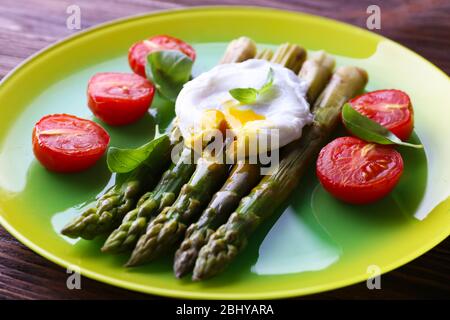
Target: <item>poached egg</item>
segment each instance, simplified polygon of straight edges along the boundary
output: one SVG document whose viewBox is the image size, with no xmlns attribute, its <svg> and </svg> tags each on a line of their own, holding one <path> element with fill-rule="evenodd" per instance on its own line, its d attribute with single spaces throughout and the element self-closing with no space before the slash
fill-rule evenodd
<svg viewBox="0 0 450 320">
<path fill-rule="evenodd" d="M 248 141 L 259 141 L 258 153 L 282 147 L 301 137 L 303 127 L 311 123 L 314 117 L 309 110 L 309 105 L 306 99 L 307 84 L 292 71 L 280 65 L 263 60 L 251 59 L 244 62 L 219 65 L 193 79 L 185 84 L 177 97 L 175 109 L 179 128 L 187 146 L 193 146 L 198 139 L 202 139 L 214 130 L 231 130 L 234 136 L 234 150 L 248 149 Z M 260 88 L 265 84 L 270 68 L 273 73 L 273 83 L 269 90 L 258 96 L 255 102 L 246 104 L 240 102 L 232 97 L 229 91 L 235 88 Z"/>
</svg>

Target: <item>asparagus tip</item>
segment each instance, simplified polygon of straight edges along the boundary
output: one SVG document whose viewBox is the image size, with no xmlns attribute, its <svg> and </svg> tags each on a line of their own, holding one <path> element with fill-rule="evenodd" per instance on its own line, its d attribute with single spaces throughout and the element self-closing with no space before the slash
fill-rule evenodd
<svg viewBox="0 0 450 320">
<path fill-rule="evenodd" d="M 65 236 L 72 237 L 71 234 L 70 229 L 66 227 L 64 227 L 60 232 L 61 234 Z"/>
<path fill-rule="evenodd" d="M 114 246 L 109 246 L 106 245 L 102 246 L 100 250 L 101 250 L 102 253 L 106 253 L 110 254 L 114 253 L 118 253 L 118 252 Z"/>
<path fill-rule="evenodd" d="M 177 252 L 175 256 L 174 264 L 173 268 L 175 276 L 179 279 L 183 277 L 192 270 L 197 256 L 193 250 L 189 250 L 187 251 L 183 251 L 180 253 Z"/>
<path fill-rule="evenodd" d="M 116 230 L 109 236 L 103 245 L 101 249 L 101 252 L 105 253 L 114 254 L 119 253 L 125 250 L 125 246 L 123 240 L 120 238 L 116 237 L 117 235 L 117 230 Z"/>
<path fill-rule="evenodd" d="M 201 271 L 199 268 L 194 268 L 194 270 L 192 276 L 192 281 L 197 282 L 205 280 L 214 276 L 215 274 L 216 276 L 216 272 L 212 272 L 209 268 L 203 269 L 202 267 Z M 221 271 L 217 272 L 218 273 Z"/>
<path fill-rule="evenodd" d="M 74 228 L 74 226 L 70 224 L 66 226 L 60 231 L 61 234 L 70 238 L 75 239 L 81 237 L 81 235 L 78 228 Z"/>
<path fill-rule="evenodd" d="M 179 279 L 183 278 L 186 274 L 184 271 L 184 270 L 179 269 L 179 270 L 174 271 L 174 273 L 177 279 Z"/>
<path fill-rule="evenodd" d="M 133 267 L 144 264 L 146 262 L 148 262 L 152 260 L 152 253 L 154 253 L 154 248 L 147 248 L 145 244 L 145 239 L 146 235 L 144 234 L 138 242 L 136 246 L 132 252 L 130 257 L 128 261 L 126 262 L 125 267 Z"/>
<path fill-rule="evenodd" d="M 135 267 L 140 265 L 140 262 L 132 257 L 124 264 L 124 267 L 129 268 Z"/>
<path fill-rule="evenodd" d="M 202 279 L 196 275 L 194 274 L 192 277 L 192 281 L 197 282 L 201 281 Z"/>
<path fill-rule="evenodd" d="M 133 251 L 128 261 L 126 262 L 125 267 L 129 268 L 130 267 L 135 267 L 142 264 L 144 259 L 143 260 L 143 256 L 140 253 L 139 248 L 139 244 Z"/>
<path fill-rule="evenodd" d="M 185 276 L 187 272 L 186 271 L 180 264 L 175 261 L 174 266 L 174 273 L 176 277 L 176 278 L 180 279 Z"/>
</svg>

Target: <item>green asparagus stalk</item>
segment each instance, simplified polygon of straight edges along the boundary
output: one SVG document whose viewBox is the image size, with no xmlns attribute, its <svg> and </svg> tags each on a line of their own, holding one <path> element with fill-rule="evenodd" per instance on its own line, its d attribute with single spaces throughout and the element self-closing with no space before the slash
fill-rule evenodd
<svg viewBox="0 0 450 320">
<path fill-rule="evenodd" d="M 120 226 L 110 234 L 102 249 L 103 252 L 112 253 L 117 253 L 133 249 L 140 236 L 145 232 L 150 218 L 163 209 L 173 204 L 183 185 L 188 181 L 195 169 L 195 163 L 189 159 L 191 156 L 191 152 L 189 148 L 185 148 L 182 152 L 179 160 L 176 164 L 172 164 L 170 168 L 166 171 L 156 187 L 154 191 L 146 193 L 139 201 L 137 207 L 131 211 L 127 213 Z M 240 62 L 253 56 L 256 51 L 256 45 L 250 38 L 240 38 L 231 42 L 226 51 L 222 59 L 222 63 Z"/>
<path fill-rule="evenodd" d="M 306 128 L 302 138 L 290 144 L 282 150 L 281 160 L 279 165 L 272 175 L 265 176 L 249 195 L 241 200 L 239 206 L 224 225 L 220 226 L 209 239 L 208 243 L 201 249 L 195 264 L 193 275 L 193 280 L 197 281 L 209 278 L 223 271 L 245 247 L 250 236 L 264 220 L 276 212 L 280 205 L 286 201 L 297 184 L 307 167 L 309 162 L 314 158 L 337 124 L 342 106 L 348 100 L 363 90 L 367 81 L 367 72 L 355 67 L 342 67 L 335 72 L 327 86 L 314 105 L 313 110 L 315 117 L 314 123 Z"/>
<path fill-rule="evenodd" d="M 228 171 L 228 166 L 224 163 L 212 162 L 206 158 L 201 158 L 203 165 L 198 164 L 195 172 L 189 183 L 181 191 L 177 200 L 172 206 L 165 209 L 148 225 L 146 232 L 139 240 L 126 266 L 135 266 L 153 260 L 176 245 L 185 232 L 187 226 L 199 216 L 214 194 L 225 181 Z M 277 50 L 277 63 L 287 64 L 294 68 L 297 64 L 295 58 L 302 59 L 303 62 L 306 51 L 302 48 L 296 45 L 285 44 L 279 47 L 282 49 Z M 195 203 L 195 206 L 188 206 L 187 203 Z"/>
<path fill-rule="evenodd" d="M 76 238 L 80 237 L 89 240 L 95 238 L 96 236 L 110 232 L 120 224 L 125 214 L 129 211 L 134 208 L 138 200 L 146 190 L 156 183 L 158 178 L 170 161 L 170 152 L 158 155 L 153 164 L 152 162 L 138 168 L 123 180 L 117 179 L 115 185 L 104 194 L 98 198 L 95 207 L 88 209 L 79 216 L 65 226 L 61 231 L 62 234 L 72 238 Z M 178 143 L 180 135 L 179 130 L 174 128 L 171 133 L 170 137 L 172 146 Z"/>
<path fill-rule="evenodd" d="M 174 262 L 174 273 L 179 279 L 191 271 L 192 271 L 200 249 L 208 242 L 209 238 L 219 226 L 226 222 L 230 215 L 236 208 L 240 200 L 260 181 L 262 177 L 259 173 L 259 166 L 252 164 L 240 162 L 234 168 L 227 181 L 220 191 L 216 194 L 206 210 L 202 214 L 198 221 L 190 226 L 186 232 L 185 238 L 176 252 Z M 327 73 L 331 76 L 332 71 L 334 67 L 334 60 L 331 56 L 321 53 L 319 59 L 317 56 L 305 61 L 298 76 L 307 82 L 308 86 L 307 96 L 313 100 L 308 100 L 310 103 L 314 103 L 317 96 L 313 93 L 322 91 L 329 79 L 329 77 L 322 76 Z M 306 78 L 302 78 L 305 74 Z"/>
<path fill-rule="evenodd" d="M 308 101 L 315 101 L 318 96 L 323 89 L 322 84 L 326 84 L 331 77 L 334 67 L 335 63 L 334 59 L 323 51 L 320 51 L 310 58 L 306 60 L 299 73 L 299 77 L 304 80 L 305 80 L 308 85 L 307 97 Z"/>
</svg>

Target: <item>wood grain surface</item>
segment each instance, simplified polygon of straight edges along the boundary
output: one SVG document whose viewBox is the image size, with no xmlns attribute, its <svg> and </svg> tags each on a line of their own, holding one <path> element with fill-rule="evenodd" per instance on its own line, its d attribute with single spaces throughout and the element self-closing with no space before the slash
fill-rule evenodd
<svg viewBox="0 0 450 320">
<path fill-rule="evenodd" d="M 350 23 L 364 28 L 366 24 L 366 10 L 369 5 L 376 4 L 380 6 L 382 15 L 381 28 L 378 32 L 406 46 L 420 54 L 435 64 L 445 72 L 450 74 L 450 0 L 389 0 L 385 1 L 365 0 L 328 0 L 324 1 L 310 0 L 288 0 L 284 1 L 266 0 L 239 1 L 235 0 L 220 1 L 210 0 L 162 0 L 158 1 L 138 0 L 0 0 L 0 78 L 30 55 L 52 43 L 75 32 L 66 28 L 66 8 L 74 3 L 81 8 L 82 29 L 113 19 L 157 10 L 186 7 L 194 5 L 227 5 L 242 4 L 272 7 L 305 12 L 328 17 Z M 83 277 L 81 290 L 68 290 L 66 286 L 67 274 L 65 270 L 39 256 L 21 244 L 0 227 L 0 299 L 138 299 L 159 298 L 116 288 Z M 450 298 L 450 240 L 448 239 L 411 263 L 382 276 L 382 290 L 368 290 L 365 283 L 306 297 L 306 299 L 391 299 Z"/>
</svg>

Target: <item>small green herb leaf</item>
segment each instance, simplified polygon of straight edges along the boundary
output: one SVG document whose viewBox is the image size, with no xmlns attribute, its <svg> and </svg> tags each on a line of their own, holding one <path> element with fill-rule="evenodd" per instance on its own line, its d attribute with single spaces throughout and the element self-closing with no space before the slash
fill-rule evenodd
<svg viewBox="0 0 450 320">
<path fill-rule="evenodd" d="M 396 135 L 383 126 L 363 115 L 354 109 L 347 103 L 344 106 L 342 110 L 342 118 L 345 126 L 351 133 L 365 141 L 386 145 L 394 144 L 399 145 L 416 148 L 423 148 L 423 146 L 409 143 L 401 141 Z"/>
<path fill-rule="evenodd" d="M 272 68 L 270 68 L 267 77 L 265 84 L 259 89 L 251 88 L 236 88 L 229 90 L 230 95 L 235 99 L 242 103 L 246 104 L 250 104 L 254 103 L 257 99 L 259 95 L 263 94 L 271 88 L 273 84 L 274 73 Z"/>
<path fill-rule="evenodd" d="M 253 88 L 234 88 L 236 89 L 231 89 L 229 92 L 233 98 L 237 100 L 242 103 L 249 104 L 253 103 L 256 101 L 258 94 L 258 90 Z"/>
<path fill-rule="evenodd" d="M 164 50 L 160 51 L 156 51 L 151 53 L 147 56 L 146 71 L 147 78 L 155 84 L 156 88 L 161 95 L 172 101 L 175 101 L 178 94 L 186 82 L 190 80 L 193 63 L 193 60 L 179 51 L 175 50 Z"/>
<path fill-rule="evenodd" d="M 135 149 L 123 149 L 114 147 L 110 147 L 107 154 L 107 164 L 110 171 L 117 173 L 127 173 L 132 171 L 141 165 L 149 165 L 159 159 L 161 154 L 168 152 L 170 145 L 170 140 L 168 134 L 163 134 L 149 142 Z"/>
</svg>

